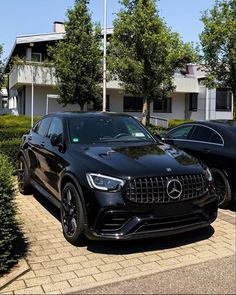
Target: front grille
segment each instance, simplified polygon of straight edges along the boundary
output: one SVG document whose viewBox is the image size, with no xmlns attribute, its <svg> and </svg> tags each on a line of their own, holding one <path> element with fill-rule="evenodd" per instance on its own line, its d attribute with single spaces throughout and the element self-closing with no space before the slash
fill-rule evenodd
<svg viewBox="0 0 236 295">
<path fill-rule="evenodd" d="M 177 202 L 197 198 L 205 194 L 208 190 L 206 178 L 203 174 L 190 174 L 192 175 L 170 176 L 157 177 L 143 178 L 132 179 L 129 183 L 127 191 L 126 196 L 130 201 L 137 203 L 164 203 Z M 178 198 L 174 199 L 169 196 L 167 192 L 167 184 L 171 179 L 175 179 L 179 181 L 182 185 L 182 193 Z"/>
</svg>

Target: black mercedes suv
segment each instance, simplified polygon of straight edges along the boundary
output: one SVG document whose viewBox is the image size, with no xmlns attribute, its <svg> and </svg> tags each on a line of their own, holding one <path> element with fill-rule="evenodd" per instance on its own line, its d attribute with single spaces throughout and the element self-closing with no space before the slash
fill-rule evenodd
<svg viewBox="0 0 236 295">
<path fill-rule="evenodd" d="M 158 140 L 141 125 L 138 120 L 129 115 L 110 113 L 88 113 L 66 112 L 51 114 L 43 117 L 22 139 L 22 143 L 18 156 L 18 180 L 20 192 L 24 194 L 30 193 L 33 187 L 60 208 L 63 232 L 66 239 L 71 243 L 76 244 L 86 237 L 90 239 L 131 239 L 160 236 L 179 233 L 207 226 L 215 220 L 217 215 L 218 201 L 212 181 L 210 170 L 193 157 L 180 150 Z"/>
</svg>

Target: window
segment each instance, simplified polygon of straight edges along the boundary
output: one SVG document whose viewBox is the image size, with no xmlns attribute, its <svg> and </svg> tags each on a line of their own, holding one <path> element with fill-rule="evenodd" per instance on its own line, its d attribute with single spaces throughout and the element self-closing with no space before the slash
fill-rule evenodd
<svg viewBox="0 0 236 295">
<path fill-rule="evenodd" d="M 102 111 L 103 109 L 103 101 L 101 97 L 101 100 L 98 101 L 87 105 L 87 110 L 90 111 Z M 109 113 L 110 109 L 110 95 L 106 95 L 106 111 L 108 111 Z"/>
<path fill-rule="evenodd" d="M 53 135 L 58 136 L 62 134 L 63 134 L 63 125 L 61 119 L 57 118 L 55 118 L 53 119 L 48 132 L 48 137 L 51 137 Z"/>
<path fill-rule="evenodd" d="M 198 109 L 198 93 L 190 93 L 189 96 L 189 111 L 197 111 Z"/>
<path fill-rule="evenodd" d="M 42 62 L 42 54 L 40 53 L 32 52 L 31 56 L 31 60 L 35 62 Z"/>
<path fill-rule="evenodd" d="M 167 97 L 167 98 L 158 99 L 153 102 L 153 111 L 156 112 L 160 112 L 171 113 L 171 107 L 172 101 L 171 97 Z"/>
<path fill-rule="evenodd" d="M 217 89 L 216 92 L 216 111 L 231 111 L 232 105 L 232 92 L 230 90 L 226 89 Z"/>
<path fill-rule="evenodd" d="M 191 140 L 195 140 L 197 141 L 213 143 L 218 144 L 223 144 L 223 142 L 221 136 L 216 132 L 212 129 L 204 126 L 196 126 L 192 133 L 192 134 L 190 138 Z"/>
<path fill-rule="evenodd" d="M 124 96 L 123 107 L 124 112 L 142 112 L 143 104 L 143 99 L 139 97 Z"/>
<path fill-rule="evenodd" d="M 49 117 L 47 117 L 43 119 L 37 123 L 33 129 L 34 132 L 42 136 L 45 136 L 47 133 L 51 120 L 51 118 Z"/>
<path fill-rule="evenodd" d="M 167 138 L 172 139 L 187 139 L 188 135 L 189 134 L 191 129 L 192 129 L 192 125 L 188 125 L 180 127 L 179 127 L 175 129 L 168 134 Z"/>
</svg>

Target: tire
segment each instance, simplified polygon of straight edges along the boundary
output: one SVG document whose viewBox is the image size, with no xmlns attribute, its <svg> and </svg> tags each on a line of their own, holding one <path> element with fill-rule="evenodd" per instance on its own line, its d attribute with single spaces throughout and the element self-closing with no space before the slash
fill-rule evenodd
<svg viewBox="0 0 236 295">
<path fill-rule="evenodd" d="M 30 183 L 31 178 L 30 180 L 29 170 L 25 160 L 23 156 L 20 156 L 20 157 L 17 162 L 17 169 L 18 187 L 20 193 L 25 195 L 32 194 L 33 190 L 33 189 Z"/>
<path fill-rule="evenodd" d="M 210 170 L 212 174 L 214 181 L 216 189 L 216 192 L 219 197 L 219 206 L 220 208 L 224 208 L 228 207 L 231 202 L 232 198 L 232 194 L 230 185 L 227 177 L 225 173 L 221 170 L 217 168 L 211 168 Z"/>
<path fill-rule="evenodd" d="M 74 245 L 79 245 L 85 241 L 85 233 L 84 235 L 85 228 L 84 223 L 85 225 L 85 217 L 84 210 L 79 193 L 75 185 L 71 183 L 67 183 L 64 187 L 61 194 L 61 220 L 64 237 L 65 237 L 67 241 Z"/>
</svg>

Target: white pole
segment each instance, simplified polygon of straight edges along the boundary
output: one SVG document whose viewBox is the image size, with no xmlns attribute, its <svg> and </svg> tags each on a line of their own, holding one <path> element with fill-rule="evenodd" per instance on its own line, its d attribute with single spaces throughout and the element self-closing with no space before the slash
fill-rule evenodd
<svg viewBox="0 0 236 295">
<path fill-rule="evenodd" d="M 34 111 L 34 66 L 32 66 L 32 86 L 31 101 L 31 127 L 33 127 Z"/>
<path fill-rule="evenodd" d="M 107 0 L 104 0 L 104 34 L 104 48 L 103 65 L 103 110 L 105 113 L 106 109 L 106 63 L 107 45 Z"/>
</svg>

